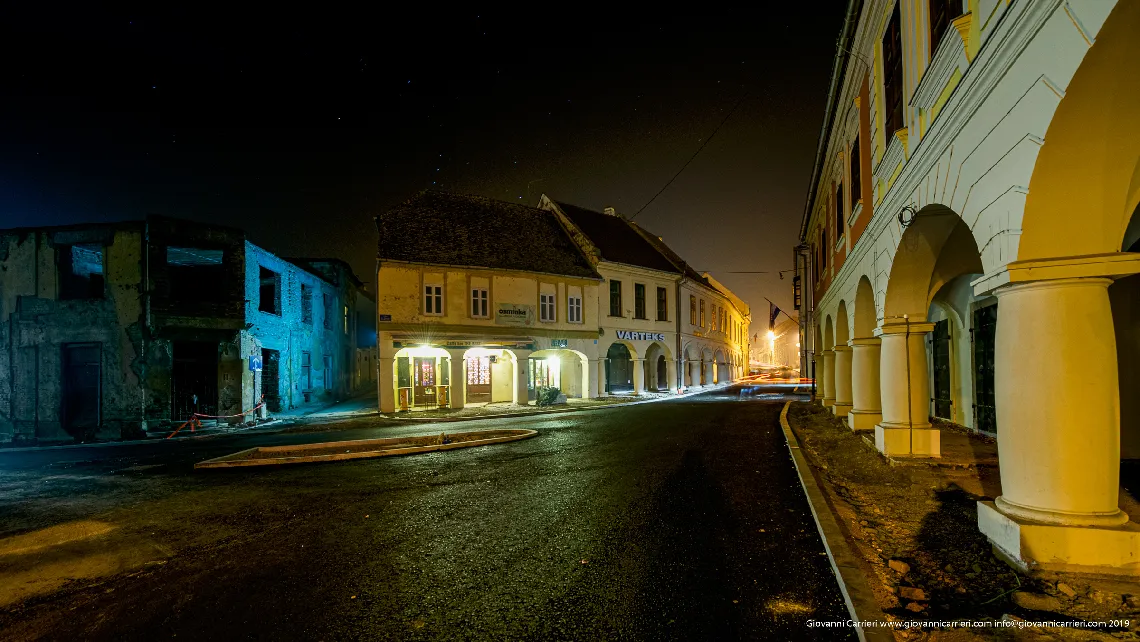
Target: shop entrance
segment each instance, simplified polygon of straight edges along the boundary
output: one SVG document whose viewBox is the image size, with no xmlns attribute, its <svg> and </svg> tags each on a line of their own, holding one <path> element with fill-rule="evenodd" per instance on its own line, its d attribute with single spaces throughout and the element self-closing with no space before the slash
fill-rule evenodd
<svg viewBox="0 0 1140 642">
<path fill-rule="evenodd" d="M 416 406 L 436 405 L 436 357 L 415 357 L 414 361 L 413 376 L 414 374 L 413 397 Z"/>
<path fill-rule="evenodd" d="M 465 358 L 466 372 L 466 394 L 467 402 L 474 403 L 488 403 L 492 401 L 492 379 L 491 356 L 475 356 Z"/>
<path fill-rule="evenodd" d="M 620 343 L 613 343 L 607 351 L 606 372 L 606 393 L 629 391 L 633 389 L 632 380 L 632 366 L 631 355 L 627 347 Z"/>
<path fill-rule="evenodd" d="M 81 439 L 97 431 L 100 425 L 101 345 L 97 343 L 64 344 L 63 363 L 64 370 L 62 419 L 65 430 L 74 437 Z"/>
<path fill-rule="evenodd" d="M 945 319 L 936 322 L 931 336 L 933 381 L 932 386 L 934 398 L 933 416 L 946 419 L 953 419 L 952 414 L 950 370 L 950 340 L 949 319 Z"/>
<path fill-rule="evenodd" d="M 172 419 L 176 421 L 185 421 L 194 413 L 209 415 L 217 415 L 219 347 L 217 343 L 190 341 L 174 341 L 173 346 L 172 400 Z"/>
<path fill-rule="evenodd" d="M 976 309 L 973 315 L 973 325 L 971 329 L 975 372 L 975 429 L 989 433 L 996 433 L 995 356 L 997 314 L 997 304 Z"/>
</svg>

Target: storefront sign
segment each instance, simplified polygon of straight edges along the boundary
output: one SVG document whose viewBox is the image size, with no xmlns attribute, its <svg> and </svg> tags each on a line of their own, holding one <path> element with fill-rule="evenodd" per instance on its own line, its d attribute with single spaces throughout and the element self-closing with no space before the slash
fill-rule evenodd
<svg viewBox="0 0 1140 642">
<path fill-rule="evenodd" d="M 380 314 L 379 317 L 379 322 L 391 322 L 392 320 L 392 315 L 390 314 Z"/>
<path fill-rule="evenodd" d="M 625 340 L 665 341 L 665 335 L 662 333 L 654 333 L 638 332 L 626 330 L 617 330 L 616 332 L 617 338 Z"/>
<path fill-rule="evenodd" d="M 551 348 L 568 348 L 568 339 L 551 339 Z"/>
<path fill-rule="evenodd" d="M 528 326 L 532 325 L 534 316 L 534 305 L 528 305 L 505 303 L 497 304 L 496 311 L 496 323 L 501 325 Z"/>
</svg>

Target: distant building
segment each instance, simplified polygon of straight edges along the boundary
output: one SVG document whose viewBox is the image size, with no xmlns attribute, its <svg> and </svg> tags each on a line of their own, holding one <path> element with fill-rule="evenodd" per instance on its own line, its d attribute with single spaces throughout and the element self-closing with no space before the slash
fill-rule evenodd
<svg viewBox="0 0 1140 642">
<path fill-rule="evenodd" d="M 344 265 L 338 281 L 315 266 L 300 267 L 248 242 L 241 230 L 154 216 L 144 221 L 59 227 L 0 230 L 0 442 L 38 442 L 131 436 L 188 419 L 194 413 L 229 416 L 249 412 L 264 398 L 270 412 L 343 397 L 351 392 L 356 335 L 345 332 L 344 319 L 355 314 L 354 278 Z"/>
</svg>

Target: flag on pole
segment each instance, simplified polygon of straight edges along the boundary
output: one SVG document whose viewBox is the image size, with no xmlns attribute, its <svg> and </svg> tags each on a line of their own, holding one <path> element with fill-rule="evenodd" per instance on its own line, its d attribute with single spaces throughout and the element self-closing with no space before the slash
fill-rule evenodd
<svg viewBox="0 0 1140 642">
<path fill-rule="evenodd" d="M 774 330 L 776 319 L 781 312 L 781 310 L 773 303 L 769 300 L 770 308 L 770 313 L 769 330 Z"/>
</svg>

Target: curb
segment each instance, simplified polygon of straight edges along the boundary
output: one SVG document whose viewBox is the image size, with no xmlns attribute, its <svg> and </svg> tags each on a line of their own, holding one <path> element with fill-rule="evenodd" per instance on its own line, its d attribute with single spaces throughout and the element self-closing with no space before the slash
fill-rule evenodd
<svg viewBox="0 0 1140 642">
<path fill-rule="evenodd" d="M 532 430 L 508 430 L 509 434 L 468 441 L 442 443 L 442 434 L 440 435 L 441 443 L 388 450 L 379 450 L 380 446 L 422 437 L 435 437 L 430 435 L 332 442 L 322 442 L 297 446 L 277 446 L 252 448 L 196 463 L 194 469 L 207 469 L 267 466 L 277 466 L 398 456 L 482 446 L 492 444 L 512 442 L 536 436 L 539 432 Z M 366 443 L 378 447 L 374 450 L 319 455 L 309 455 L 255 459 L 234 459 L 248 452 L 271 452 L 309 450 L 323 450 L 335 446 L 361 445 Z M 456 433 L 452 435 L 491 434 L 505 431 L 474 431 L 466 433 Z"/>
<path fill-rule="evenodd" d="M 886 619 L 878 604 L 863 572 L 859 565 L 857 555 L 850 547 L 815 475 L 814 471 L 801 451 L 800 445 L 787 420 L 787 414 L 792 401 L 787 401 L 782 409 L 779 419 L 789 451 L 837 581 L 851 618 L 856 621 L 882 621 Z M 889 629 L 856 627 L 855 632 L 861 642 L 893 642 L 895 638 Z"/>
</svg>

